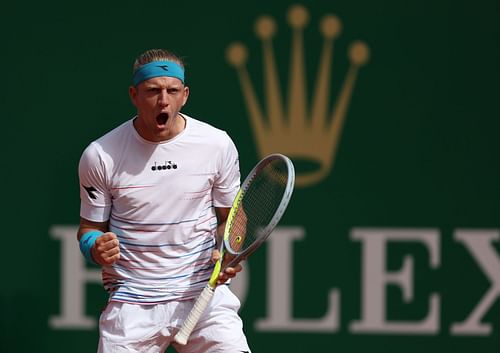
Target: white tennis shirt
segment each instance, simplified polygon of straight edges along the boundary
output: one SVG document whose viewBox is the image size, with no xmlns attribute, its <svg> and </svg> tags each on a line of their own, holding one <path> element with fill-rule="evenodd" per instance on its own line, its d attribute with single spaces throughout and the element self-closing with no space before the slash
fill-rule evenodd
<svg viewBox="0 0 500 353">
<path fill-rule="evenodd" d="M 111 266 L 102 266 L 103 285 L 110 294 L 110 300 L 134 303 L 149 304 L 174 300 L 182 300 L 196 297 L 208 281 L 213 266 L 210 260 L 215 244 L 215 236 L 217 223 L 215 207 L 230 207 L 240 185 L 240 175 L 237 149 L 229 136 L 223 131 L 183 114 L 186 121 L 186 128 L 173 139 L 158 144 L 142 139 L 133 126 L 133 120 L 128 121 L 90 144 L 83 153 L 79 165 L 81 207 L 80 216 L 88 220 L 98 222 L 109 221 L 109 228 L 119 238 L 121 255 L 119 261 Z"/>
</svg>

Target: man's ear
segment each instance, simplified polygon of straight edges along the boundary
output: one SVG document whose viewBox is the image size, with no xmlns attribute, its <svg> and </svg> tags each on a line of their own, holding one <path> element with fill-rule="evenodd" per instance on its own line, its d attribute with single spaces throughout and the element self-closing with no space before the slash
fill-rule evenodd
<svg viewBox="0 0 500 353">
<path fill-rule="evenodd" d="M 130 86 L 129 89 L 129 96 L 133 104 L 137 107 L 136 101 L 137 97 L 137 88 L 134 86 Z"/>
<path fill-rule="evenodd" d="M 185 86 L 184 89 L 184 97 L 182 106 L 184 106 L 187 102 L 189 95 L 189 87 Z"/>
</svg>

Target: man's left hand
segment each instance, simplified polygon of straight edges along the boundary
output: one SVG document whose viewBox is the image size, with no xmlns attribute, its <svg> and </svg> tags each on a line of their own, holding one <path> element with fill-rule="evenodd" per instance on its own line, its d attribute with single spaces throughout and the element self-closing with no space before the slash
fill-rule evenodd
<svg viewBox="0 0 500 353">
<path fill-rule="evenodd" d="M 224 265 L 228 263 L 231 259 L 231 256 L 228 254 L 226 254 L 223 261 L 222 266 L 224 270 L 220 272 L 219 277 L 217 283 L 218 285 L 226 282 L 230 279 L 235 277 L 238 272 L 241 272 L 242 268 L 241 264 L 239 264 L 235 265 L 237 266 L 224 268 Z M 217 262 L 220 258 L 220 254 L 219 250 L 214 250 L 212 253 L 212 259 L 213 263 Z"/>
</svg>

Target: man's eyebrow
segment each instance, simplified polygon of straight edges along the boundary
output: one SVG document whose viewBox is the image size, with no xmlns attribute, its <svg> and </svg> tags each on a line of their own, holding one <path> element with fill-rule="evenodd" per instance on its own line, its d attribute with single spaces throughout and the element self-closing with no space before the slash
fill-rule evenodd
<svg viewBox="0 0 500 353">
<path fill-rule="evenodd" d="M 148 84 L 145 84 L 144 86 L 146 89 L 155 88 L 175 89 L 181 89 L 182 87 L 182 85 L 175 84 L 171 85 L 164 86 L 160 84 L 157 84 L 152 83 Z"/>
</svg>

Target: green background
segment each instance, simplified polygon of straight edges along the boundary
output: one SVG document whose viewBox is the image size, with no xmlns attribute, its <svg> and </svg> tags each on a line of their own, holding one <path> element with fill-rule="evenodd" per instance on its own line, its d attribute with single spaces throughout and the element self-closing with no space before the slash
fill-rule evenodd
<svg viewBox="0 0 500 353">
<path fill-rule="evenodd" d="M 342 291 L 340 325 L 338 332 L 265 333 L 256 330 L 253 322 L 266 316 L 265 292 L 266 248 L 258 252 L 248 265 L 252 270 L 249 291 L 242 313 L 253 352 L 479 352 L 497 352 L 500 348 L 500 307 L 497 299 L 482 320 L 491 323 L 494 332 L 485 336 L 451 336 L 450 326 L 465 319 L 491 285 L 467 250 L 453 239 L 455 229 L 497 229 L 500 223 L 499 110 L 500 8 L 498 1 L 303 1 L 311 20 L 304 34 L 309 87 L 313 86 L 322 41 L 317 29 L 319 19 L 326 13 L 336 13 L 343 22 L 343 32 L 335 45 L 333 103 L 348 66 L 346 51 L 352 40 L 364 40 L 371 50 L 370 60 L 361 70 L 355 86 L 334 167 L 326 179 L 310 187 L 297 189 L 280 225 L 304 227 L 307 237 L 294 245 L 294 318 L 319 318 L 327 312 L 327 292 L 334 287 Z M 85 145 L 135 114 L 127 94 L 133 59 L 146 49 L 160 47 L 172 49 L 185 58 L 191 95 L 184 112 L 228 131 L 238 147 L 243 175 L 259 160 L 236 73 L 224 57 L 230 43 L 241 40 L 249 49 L 248 69 L 259 97 L 263 97 L 261 48 L 253 30 L 255 20 L 264 13 L 276 18 L 279 30 L 274 44 L 283 87 L 287 81 L 291 32 L 285 18 L 292 1 L 226 1 L 208 2 L 155 0 L 144 2 L 118 1 L 21 1 L 2 4 L 0 11 L 2 83 L 2 193 L 3 207 L 2 282 L 0 294 L 0 352 L 95 352 L 97 330 L 51 330 L 48 317 L 60 314 L 61 244 L 48 234 L 52 225 L 77 225 L 79 218 L 77 163 Z M 387 288 L 389 319 L 417 320 L 427 313 L 427 297 L 432 291 L 441 294 L 440 331 L 434 335 L 356 334 L 348 326 L 361 316 L 361 244 L 349 238 L 353 228 L 430 228 L 439 230 L 441 243 L 441 265 L 431 270 L 426 250 L 417 244 L 394 245 L 387 260 L 388 269 L 399 270 L 402 256 L 409 253 L 415 257 L 415 302 L 404 304 L 398 287 Z M 106 297 L 99 285 L 87 285 L 87 313 L 97 317 Z"/>
</svg>

